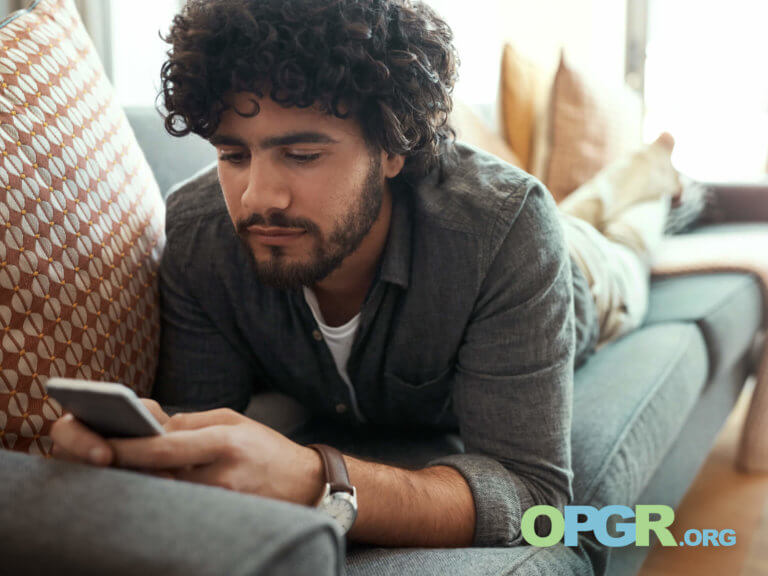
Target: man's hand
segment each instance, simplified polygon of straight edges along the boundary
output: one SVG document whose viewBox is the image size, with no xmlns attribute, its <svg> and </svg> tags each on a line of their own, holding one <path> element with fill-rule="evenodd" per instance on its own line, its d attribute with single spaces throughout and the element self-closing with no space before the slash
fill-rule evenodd
<svg viewBox="0 0 768 576">
<path fill-rule="evenodd" d="M 102 466 L 111 464 L 113 459 L 113 451 L 108 441 L 87 427 L 79 421 L 68 411 L 52 425 L 50 436 L 53 441 L 52 456 L 58 459 L 74 461 Z M 170 419 L 155 400 L 144 398 L 140 400 L 162 426 Z"/>
<path fill-rule="evenodd" d="M 125 439 L 103 439 L 76 420 L 63 417 L 52 428 L 51 435 L 55 444 L 54 456 L 125 468 L 136 469 L 162 476 L 221 487 L 238 491 L 312 506 L 319 498 L 324 485 L 322 463 L 319 455 L 314 450 L 297 444 L 270 428 L 230 409 L 221 409 L 192 413 L 179 413 L 169 418 L 153 400 L 142 399 L 168 433 L 162 436 Z M 107 457 L 95 462 L 88 457 L 94 448 L 107 450 Z"/>
</svg>

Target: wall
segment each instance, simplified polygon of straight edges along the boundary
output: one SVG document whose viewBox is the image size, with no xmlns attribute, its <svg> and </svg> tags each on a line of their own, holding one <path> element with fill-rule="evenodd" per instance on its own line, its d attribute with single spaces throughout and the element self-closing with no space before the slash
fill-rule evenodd
<svg viewBox="0 0 768 576">
<path fill-rule="evenodd" d="M 505 41 L 512 41 L 519 51 L 554 73 L 562 45 L 579 65 L 607 82 L 624 82 L 626 19 L 626 2 L 622 0 L 427 0 L 442 15 L 453 29 L 462 63 L 455 95 L 466 102 L 492 127 L 498 126 L 498 106 L 497 102 L 499 70 L 502 47 Z"/>
</svg>

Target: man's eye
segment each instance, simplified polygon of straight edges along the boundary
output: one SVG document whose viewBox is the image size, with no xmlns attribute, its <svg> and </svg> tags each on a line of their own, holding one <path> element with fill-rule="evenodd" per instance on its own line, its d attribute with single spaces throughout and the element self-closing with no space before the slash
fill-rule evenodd
<svg viewBox="0 0 768 576">
<path fill-rule="evenodd" d="M 306 164 L 318 159 L 321 155 L 320 153 L 306 154 L 295 154 L 286 152 L 285 157 L 299 164 Z"/>
<path fill-rule="evenodd" d="M 232 163 L 237 164 L 241 163 L 244 159 L 244 154 L 240 153 L 221 153 L 218 160 Z"/>
</svg>

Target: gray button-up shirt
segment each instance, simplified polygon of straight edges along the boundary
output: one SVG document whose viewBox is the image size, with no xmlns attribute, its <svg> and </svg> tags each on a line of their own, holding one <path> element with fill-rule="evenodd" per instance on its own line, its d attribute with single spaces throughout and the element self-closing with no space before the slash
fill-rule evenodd
<svg viewBox="0 0 768 576">
<path fill-rule="evenodd" d="M 447 169 L 441 184 L 436 169 L 415 186 L 395 191 L 388 239 L 375 279 L 364 302 L 347 367 L 353 391 L 342 379 L 301 290 L 285 291 L 259 284 L 249 261 L 252 257 L 238 239 L 228 215 L 214 166 L 180 186 L 169 198 L 167 208 L 167 241 L 160 271 L 162 330 L 160 361 L 153 396 L 161 403 L 203 410 L 226 406 L 243 412 L 254 392 L 268 388 L 286 393 L 314 411 L 352 423 L 358 421 L 357 410 L 340 410 L 338 406 L 356 406 L 368 425 L 402 429 L 460 432 L 466 452 L 429 462 L 454 467 L 467 479 L 476 505 L 475 546 L 510 546 L 521 542 L 520 522 L 523 511 L 536 503 L 562 507 L 573 499 L 570 453 L 571 402 L 575 359 L 588 355 L 597 339 L 597 320 L 585 280 L 570 262 L 555 202 L 543 184 L 529 174 L 475 148 L 458 143 L 459 163 Z"/>
</svg>

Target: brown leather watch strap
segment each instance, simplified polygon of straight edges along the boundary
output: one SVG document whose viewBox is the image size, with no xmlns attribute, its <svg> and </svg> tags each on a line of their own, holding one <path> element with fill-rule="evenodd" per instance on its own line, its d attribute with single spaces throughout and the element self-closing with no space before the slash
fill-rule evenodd
<svg viewBox="0 0 768 576">
<path fill-rule="evenodd" d="M 315 449 L 320 455 L 324 466 L 326 482 L 330 485 L 331 492 L 342 492 L 353 493 L 353 488 L 350 483 L 346 465 L 341 452 L 334 447 L 323 444 L 309 444 L 308 447 Z"/>
</svg>

